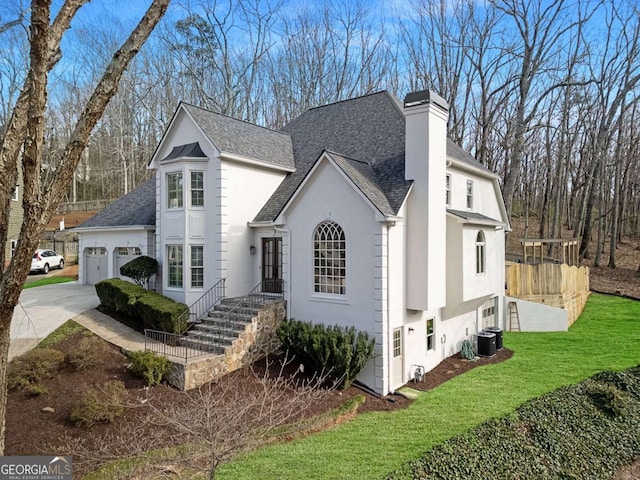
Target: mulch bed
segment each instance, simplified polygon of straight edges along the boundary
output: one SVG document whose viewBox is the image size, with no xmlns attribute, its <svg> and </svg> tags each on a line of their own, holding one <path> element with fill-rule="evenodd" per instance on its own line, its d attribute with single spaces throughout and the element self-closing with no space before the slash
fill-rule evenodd
<svg viewBox="0 0 640 480">
<path fill-rule="evenodd" d="M 70 411 L 83 392 L 110 380 L 121 380 L 127 388 L 130 403 L 148 402 L 157 406 L 184 401 L 184 393 L 166 385 L 146 388 L 144 381 L 130 373 L 127 367 L 129 360 L 118 348 L 105 342 L 105 351 L 96 365 L 79 370 L 67 364 L 57 377 L 42 382 L 48 393 L 30 398 L 24 391 L 9 391 L 7 411 L 5 455 L 49 455 L 55 453 L 66 453 L 54 450 L 61 447 L 63 435 L 91 442 L 101 437 L 122 422 L 135 421 L 136 416 L 144 413 L 144 408 L 125 409 L 125 413 L 112 425 L 98 424 L 89 428 L 76 425 L 69 420 Z M 383 398 L 372 395 L 356 386 L 352 386 L 344 390 L 332 391 L 309 407 L 305 413 L 307 417 L 328 411 L 344 404 L 347 400 L 359 395 L 364 395 L 367 401 L 359 407 L 358 413 L 373 411 L 389 411 L 407 407 L 412 401 L 396 394 Z M 412 388 L 423 391 L 433 388 L 458 375 L 478 366 L 505 360 L 511 356 L 511 352 L 504 349 L 494 356 L 473 362 L 461 359 L 458 355 L 446 359 L 437 367 L 425 375 L 423 381 L 409 384 Z M 229 374 L 224 381 L 240 384 L 247 392 L 247 382 L 251 383 L 254 376 L 246 369 Z M 58 344 L 54 347 L 68 355 L 86 333 L 79 332 Z M 257 362 L 252 369 L 258 374 L 264 373 L 265 362 Z M 280 370 L 275 360 L 269 372 L 274 375 Z M 42 410 L 46 407 L 54 408 L 53 414 Z"/>
</svg>

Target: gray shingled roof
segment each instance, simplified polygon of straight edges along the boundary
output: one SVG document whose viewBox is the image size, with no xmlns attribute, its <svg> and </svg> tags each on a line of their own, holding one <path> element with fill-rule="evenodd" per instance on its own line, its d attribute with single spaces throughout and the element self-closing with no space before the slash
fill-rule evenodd
<svg viewBox="0 0 640 480">
<path fill-rule="evenodd" d="M 395 213 L 390 204 L 378 181 L 371 165 L 365 162 L 348 158 L 334 152 L 326 152 L 336 163 L 357 187 L 381 213 L 387 216 L 394 215 Z"/>
<path fill-rule="evenodd" d="M 110 227 L 143 226 L 155 226 L 156 220 L 156 204 L 155 175 L 152 178 L 116 201 L 91 218 L 86 221 L 77 227 L 77 229 L 88 229 Z"/>
<path fill-rule="evenodd" d="M 397 212 L 405 198 L 412 182 L 404 180 L 404 150 L 405 128 L 404 116 L 399 108 L 397 99 L 386 91 L 311 109 L 289 123 L 283 130 L 292 137 L 297 172 L 288 175 L 255 218 L 255 222 L 266 222 L 274 220 L 291 197 L 312 166 L 325 150 L 339 152 L 343 157 L 368 163 L 392 211 Z"/>
<path fill-rule="evenodd" d="M 292 196 L 323 151 L 339 152 L 344 161 L 341 166 L 345 172 L 384 214 L 395 215 L 406 198 L 411 182 L 406 180 L 404 163 L 405 149 L 405 119 L 401 102 L 388 91 L 384 91 L 311 109 L 294 120 L 282 130 L 292 137 L 297 170 L 286 177 L 255 218 L 254 222 L 269 222 L 275 219 Z M 448 139 L 447 146 L 447 155 L 453 158 L 488 171 L 460 147 Z M 356 180 L 356 170 L 361 181 Z M 353 176 L 346 172 L 349 168 Z"/>
<path fill-rule="evenodd" d="M 234 154 L 288 168 L 294 168 L 295 165 L 290 137 L 282 133 L 219 114 L 191 105 L 183 103 L 182 105 L 197 123 L 204 133 L 219 151 Z"/>
<path fill-rule="evenodd" d="M 463 219 L 471 222 L 475 221 L 483 223 L 488 223 L 502 226 L 503 222 L 491 218 L 482 214 L 474 212 L 466 211 L 462 211 L 451 209 L 447 209 L 447 213 L 449 213 Z"/>
<path fill-rule="evenodd" d="M 473 157 L 461 147 L 452 140 L 448 138 L 447 141 L 447 155 L 450 157 L 490 173 L 493 173 L 488 169 L 480 162 Z"/>
</svg>

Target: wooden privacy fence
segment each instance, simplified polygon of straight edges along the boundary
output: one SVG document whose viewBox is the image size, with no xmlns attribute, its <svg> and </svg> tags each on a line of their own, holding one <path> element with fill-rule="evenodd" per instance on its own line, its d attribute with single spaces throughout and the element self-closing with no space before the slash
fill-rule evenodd
<svg viewBox="0 0 640 480">
<path fill-rule="evenodd" d="M 514 264 L 506 267 L 506 295 L 567 310 L 568 314 L 568 327 L 576 320 L 582 311 L 589 295 L 589 267 L 570 266 L 566 264 L 539 264 L 535 265 L 519 264 Z"/>
<path fill-rule="evenodd" d="M 510 296 L 558 294 L 563 293 L 589 291 L 589 267 L 578 267 L 565 264 L 539 264 L 535 265 L 515 264 L 506 267 L 506 294 Z"/>
<path fill-rule="evenodd" d="M 45 249 L 50 249 L 55 251 L 63 256 L 67 264 L 74 264 L 78 263 L 79 257 L 79 243 L 77 237 L 75 238 L 70 238 L 63 240 L 40 240 L 38 248 Z"/>
</svg>

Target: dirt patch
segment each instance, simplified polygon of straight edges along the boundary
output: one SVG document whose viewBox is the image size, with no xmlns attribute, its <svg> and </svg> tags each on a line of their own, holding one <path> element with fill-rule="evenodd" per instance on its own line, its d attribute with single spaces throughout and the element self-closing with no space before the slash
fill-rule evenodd
<svg viewBox="0 0 640 480">
<path fill-rule="evenodd" d="M 474 368 L 485 365 L 499 363 L 512 357 L 513 353 L 510 349 L 502 348 L 495 355 L 488 357 L 478 357 L 473 361 L 461 358 L 460 354 L 454 355 L 443 360 L 440 364 L 430 371 L 425 374 L 422 382 L 410 382 L 406 385 L 416 390 L 426 391 L 436 387 L 449 380 Z"/>
<path fill-rule="evenodd" d="M 69 212 L 64 214 L 54 213 L 46 227 L 46 230 L 51 231 L 56 230 L 60 228 L 60 221 L 64 219 L 65 229 L 76 227 L 83 223 L 97 214 L 99 211 L 88 211 L 86 212 Z"/>
<path fill-rule="evenodd" d="M 89 428 L 74 425 L 69 419 L 70 411 L 83 392 L 110 380 L 123 381 L 128 391 L 128 402 L 132 405 L 152 404 L 158 406 L 178 403 L 184 400 L 184 393 L 166 385 L 146 388 L 143 381 L 129 372 L 127 368 L 129 360 L 117 347 L 105 342 L 105 350 L 95 365 L 78 371 L 67 363 L 56 378 L 42 381 L 48 393 L 30 398 L 22 391 L 12 390 L 8 396 L 5 455 L 27 455 L 65 453 L 62 449 L 64 435 L 91 443 L 119 426 L 135 422 L 138 415 L 144 414 L 145 408 L 127 408 L 122 416 L 113 425 L 99 424 Z M 348 400 L 360 395 L 365 395 L 365 403 L 358 408 L 358 413 L 373 411 L 389 411 L 407 407 L 412 402 L 401 396 L 394 395 L 384 398 L 376 397 L 354 385 L 344 390 L 331 391 L 320 400 L 313 403 L 304 413 L 305 417 L 310 417 L 341 406 Z M 504 360 L 511 356 L 511 352 L 503 348 L 495 357 L 482 357 L 476 362 L 470 362 L 462 359 L 457 355 L 444 360 L 438 367 L 426 374 L 422 382 L 408 384 L 414 389 L 427 390 L 475 367 Z M 225 381 L 242 387 L 245 392 L 255 378 L 248 370 L 240 370 L 225 377 Z M 54 347 L 67 355 L 75 349 L 87 332 L 80 332 L 71 336 Z M 266 362 L 262 361 L 252 366 L 257 375 L 265 374 Z M 277 361 L 272 361 L 268 374 L 276 375 L 280 368 Z M 288 368 L 287 375 L 298 368 L 293 362 Z M 46 407 L 53 408 L 53 412 L 42 411 Z"/>
</svg>

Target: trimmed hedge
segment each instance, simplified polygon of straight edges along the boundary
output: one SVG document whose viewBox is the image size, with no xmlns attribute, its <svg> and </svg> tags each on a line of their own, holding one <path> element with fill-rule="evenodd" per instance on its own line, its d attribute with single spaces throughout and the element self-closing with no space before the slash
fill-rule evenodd
<svg viewBox="0 0 640 480">
<path fill-rule="evenodd" d="M 111 278 L 99 282 L 95 284 L 96 292 L 103 306 L 112 311 L 118 312 L 133 318 L 137 316 L 135 308 L 135 302 L 141 297 L 147 294 L 147 290 L 136 284 L 117 278 Z"/>
<path fill-rule="evenodd" d="M 144 328 L 159 330 L 171 333 L 181 333 L 186 329 L 188 317 L 180 315 L 189 308 L 183 303 L 177 302 L 154 291 L 149 291 L 138 285 L 116 278 L 100 281 L 95 285 L 96 291 L 102 305 L 109 310 L 117 312 L 134 319 L 139 319 Z"/>
<path fill-rule="evenodd" d="M 369 338 L 368 332 L 356 331 L 354 327 L 328 326 L 290 319 L 282 322 L 278 328 L 277 334 L 285 350 L 291 353 L 311 371 L 327 376 L 331 380 L 335 381 L 338 388 L 347 388 L 352 383 L 374 353 L 374 340 Z"/>
<path fill-rule="evenodd" d="M 158 267 L 158 263 L 156 259 L 148 256 L 139 256 L 131 261 L 120 267 L 120 274 L 133 279 L 136 284 L 144 288 L 147 288 L 149 280 L 156 272 Z"/>
<path fill-rule="evenodd" d="M 491 420 L 426 452 L 422 458 L 409 462 L 388 476 L 387 480 L 460 478 L 483 480 L 489 478 L 582 479 L 608 479 L 622 466 L 631 463 L 640 453 L 640 438 L 637 433 L 640 429 L 640 366 L 621 372 L 603 372 L 575 385 L 564 387 L 523 404 L 511 416 Z"/>
</svg>

